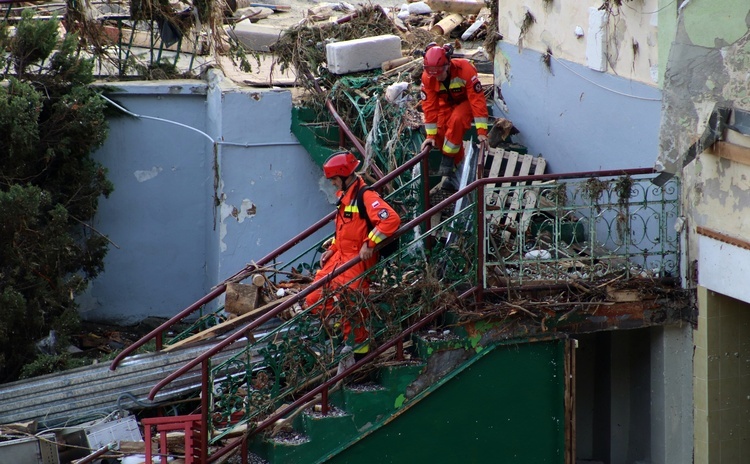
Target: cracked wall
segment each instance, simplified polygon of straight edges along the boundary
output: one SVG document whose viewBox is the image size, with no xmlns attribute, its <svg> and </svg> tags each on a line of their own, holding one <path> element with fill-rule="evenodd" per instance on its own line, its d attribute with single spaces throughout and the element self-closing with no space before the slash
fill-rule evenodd
<svg viewBox="0 0 750 464">
<path fill-rule="evenodd" d="M 233 275 L 249 263 L 259 259 L 331 211 L 332 206 L 318 184 L 323 174 L 291 133 L 291 95 L 288 91 L 239 89 L 210 73 L 208 81 L 188 81 L 177 85 L 130 82 L 106 93 L 130 111 L 188 126 L 193 130 L 163 121 L 121 116 L 110 118 L 110 136 L 95 156 L 109 171 L 115 190 L 109 198 L 100 202 L 95 227 L 114 242 L 105 260 L 105 269 L 79 301 L 84 319 L 133 324 L 149 316 L 170 317 L 208 293 L 216 284 Z"/>
<path fill-rule="evenodd" d="M 685 160 L 685 155 L 692 144 L 698 141 L 706 128 L 708 119 L 717 104 L 743 109 L 750 110 L 750 89 L 747 85 L 750 66 L 750 8 L 744 0 L 725 0 L 718 2 L 684 2 L 680 12 L 676 36 L 670 51 L 665 74 L 662 120 L 660 131 L 660 155 L 657 163 L 658 169 L 677 174 L 683 166 L 692 160 Z"/>
<path fill-rule="evenodd" d="M 681 176 L 684 214 L 691 232 L 686 250 L 688 263 L 698 259 L 698 247 L 695 233 L 696 227 L 704 227 L 744 240 L 750 239 L 750 220 L 743 212 L 746 205 L 750 205 L 750 167 L 705 153 L 705 147 L 698 142 L 707 129 L 709 116 L 719 106 L 750 111 L 750 90 L 748 86 L 750 63 L 750 6 L 744 1 L 727 0 L 712 2 L 694 0 L 682 3 L 675 39 L 669 54 L 663 92 L 664 96 L 660 129 L 660 154 L 656 164 L 659 169 Z M 750 146 L 750 139 L 731 131 L 726 134 L 740 145 Z M 688 280 L 697 280 L 693 266 L 688 266 Z M 697 144 L 696 156 L 687 155 L 693 144 Z"/>
</svg>

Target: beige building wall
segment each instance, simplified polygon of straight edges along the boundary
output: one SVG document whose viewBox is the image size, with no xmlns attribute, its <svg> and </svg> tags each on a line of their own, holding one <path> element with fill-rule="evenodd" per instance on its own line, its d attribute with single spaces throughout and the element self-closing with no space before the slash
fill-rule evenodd
<svg viewBox="0 0 750 464">
<path fill-rule="evenodd" d="M 734 464 L 750 462 L 750 304 L 699 287 L 698 298 L 700 310 L 697 328 L 694 332 L 694 431 L 695 437 L 694 464 Z"/>
<path fill-rule="evenodd" d="M 601 14 L 605 17 L 603 28 L 602 52 L 605 56 L 606 72 L 647 84 L 654 85 L 659 82 L 658 41 L 658 19 L 661 9 L 658 0 L 623 1 L 620 7 L 611 2 L 608 8 L 603 8 L 603 0 L 564 1 L 524 0 L 502 0 L 498 6 L 498 29 L 506 42 L 516 44 L 520 49 L 527 48 L 543 53 L 549 49 L 552 53 L 552 59 L 559 59 L 587 65 L 587 54 L 591 53 L 597 39 L 589 20 Z"/>
</svg>

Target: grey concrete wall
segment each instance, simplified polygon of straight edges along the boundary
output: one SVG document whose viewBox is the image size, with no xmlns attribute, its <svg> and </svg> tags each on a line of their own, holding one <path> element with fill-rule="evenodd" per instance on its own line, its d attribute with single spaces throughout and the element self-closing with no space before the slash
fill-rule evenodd
<svg viewBox="0 0 750 464">
<path fill-rule="evenodd" d="M 576 452 L 578 459 L 585 462 L 677 464 L 691 462 L 693 429 L 692 414 L 692 347 L 691 326 L 656 327 L 638 330 L 626 330 L 575 335 L 579 342 L 576 358 Z"/>
<path fill-rule="evenodd" d="M 499 41 L 496 56 L 496 83 L 501 83 L 502 94 L 507 106 L 506 112 L 499 105 L 495 110 L 496 115 L 510 119 L 521 133 L 514 136 L 514 140 L 528 147 L 530 154 L 541 154 L 548 162 L 548 172 L 562 173 L 605 169 L 653 167 L 658 154 L 658 134 L 661 109 L 661 92 L 656 88 L 624 78 L 598 72 L 574 63 L 553 59 L 549 70 L 542 61 L 540 53 L 526 49 L 519 53 L 518 47 Z"/>
<path fill-rule="evenodd" d="M 214 75 L 206 82 L 192 81 L 122 84 L 106 95 L 140 118 L 115 110 L 110 118 L 110 136 L 95 156 L 108 168 L 115 190 L 109 199 L 103 199 L 94 226 L 114 242 L 105 260 L 105 269 L 80 300 L 82 318 L 131 324 L 149 316 L 170 317 L 200 298 L 215 285 L 238 271 L 246 264 L 263 256 L 330 211 L 332 207 L 320 186 L 321 173 L 291 133 L 291 97 L 289 92 L 272 90 L 249 92 L 235 88 Z"/>
<path fill-rule="evenodd" d="M 657 327 L 651 330 L 651 378 L 651 463 L 677 464 L 691 462 L 693 458 L 693 342 L 691 325 L 671 326 Z"/>
</svg>

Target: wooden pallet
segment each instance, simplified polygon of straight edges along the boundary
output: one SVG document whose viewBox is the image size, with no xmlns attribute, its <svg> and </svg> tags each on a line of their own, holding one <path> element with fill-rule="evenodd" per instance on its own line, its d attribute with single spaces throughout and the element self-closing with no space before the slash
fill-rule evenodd
<svg viewBox="0 0 750 464">
<path fill-rule="evenodd" d="M 516 227 L 519 232 L 526 229 L 532 214 L 530 210 L 536 208 L 538 203 L 538 189 L 524 189 L 522 199 L 520 190 L 514 190 L 509 195 L 506 190 L 487 196 L 487 206 L 491 209 L 497 209 L 510 210 L 505 214 L 493 220 L 500 225 L 507 227 Z M 507 151 L 497 148 L 491 148 L 488 154 L 489 172 L 487 177 L 512 177 L 544 174 L 546 167 L 546 160 L 540 156 L 536 157 L 527 154 L 523 155 L 513 151 Z M 528 182 L 501 182 L 502 187 L 526 185 L 539 185 L 540 181 Z M 496 184 L 492 183 L 487 185 L 487 189 L 495 188 Z M 517 220 L 519 213 L 522 219 Z"/>
</svg>

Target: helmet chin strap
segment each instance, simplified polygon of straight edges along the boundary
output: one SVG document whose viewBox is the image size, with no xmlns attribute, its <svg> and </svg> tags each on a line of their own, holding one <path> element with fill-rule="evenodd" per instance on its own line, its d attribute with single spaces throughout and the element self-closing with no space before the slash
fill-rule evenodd
<svg viewBox="0 0 750 464">
<path fill-rule="evenodd" d="M 341 175 L 342 181 L 342 192 L 345 192 L 344 193 L 355 183 L 356 179 L 356 175 L 352 174 L 346 178 L 342 177 Z M 352 182 L 348 185 L 347 184 L 347 180 L 348 180 L 352 178 Z"/>
<path fill-rule="evenodd" d="M 342 176 L 337 176 L 341 179 L 342 183 L 341 195 L 338 199 L 336 206 L 338 207 L 341 203 L 347 191 L 356 181 L 356 175 L 353 174 L 346 178 Z M 354 177 L 352 181 L 348 186 L 347 184 L 347 179 Z"/>
</svg>

